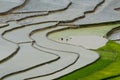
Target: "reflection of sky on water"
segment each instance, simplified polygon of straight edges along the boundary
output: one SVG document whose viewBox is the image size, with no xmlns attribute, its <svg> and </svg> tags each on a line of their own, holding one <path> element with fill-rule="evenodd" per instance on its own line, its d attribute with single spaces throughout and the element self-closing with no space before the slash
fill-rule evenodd
<svg viewBox="0 0 120 80">
<path fill-rule="evenodd" d="M 25 0 L 0 0 L 0 13 L 3 13 L 8 11 L 11 10 L 11 9 L 16 7 L 19 6 L 24 3 Z"/>
<path fill-rule="evenodd" d="M 26 0 L 0 0 L 2 1 L 6 2 L 4 1 L 10 2 L 21 3 L 22 1 L 22 3 Z"/>
</svg>

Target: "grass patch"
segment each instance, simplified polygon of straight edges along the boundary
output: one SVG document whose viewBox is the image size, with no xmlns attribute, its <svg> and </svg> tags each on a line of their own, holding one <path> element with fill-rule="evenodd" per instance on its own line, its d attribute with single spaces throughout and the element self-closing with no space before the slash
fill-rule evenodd
<svg viewBox="0 0 120 80">
<path fill-rule="evenodd" d="M 111 42 L 107 42 L 109 43 L 105 46 L 101 48 L 102 50 L 114 52 L 112 53 L 117 54 L 116 57 L 117 58 L 113 61 L 115 62 L 113 62 L 108 66 L 103 69 L 92 74 L 82 79 L 79 80 L 102 80 L 100 79 L 106 80 L 110 80 L 108 79 L 112 76 L 120 75 L 120 69 L 119 71 L 120 65 L 120 44 L 118 44 L 114 42 L 110 41 Z"/>
<path fill-rule="evenodd" d="M 111 78 L 113 79 L 107 79 L 110 80 L 120 80 L 120 75 L 119 77 Z"/>
<path fill-rule="evenodd" d="M 100 54 L 101 58 L 99 60 L 92 64 L 76 71 L 72 73 L 71 73 L 68 75 L 66 75 L 58 79 L 59 80 L 98 80 L 111 76 L 115 74 L 119 74 L 120 73 L 119 69 L 120 63 L 119 65 L 120 61 L 120 56 L 119 58 L 120 54 L 120 52 L 119 48 L 120 50 L 120 45 L 112 41 L 109 41 L 104 47 L 100 48 L 97 50 L 96 51 Z M 119 55 L 116 55 L 117 54 Z"/>
<path fill-rule="evenodd" d="M 94 51 L 96 51 L 100 54 L 101 58 L 95 62 L 90 65 L 75 71 L 56 80 L 99 80 L 103 79 L 108 78 L 111 76 L 115 76 L 120 74 L 119 68 L 120 64 L 119 65 L 120 61 L 120 45 L 112 41 L 109 41 L 106 45 L 101 48 L 100 48 L 96 50 Z M 48 37 L 48 38 L 52 40 L 57 41 L 59 42 L 61 38 L 62 36 L 62 38 L 66 38 L 70 36 L 79 35 L 79 36 L 92 35 L 102 36 L 102 37 L 106 35 L 108 32 L 109 31 L 114 28 L 120 26 L 120 23 L 112 23 L 110 24 L 106 24 L 96 25 L 92 25 L 82 26 L 82 28 L 71 28 L 51 33 Z"/>
</svg>

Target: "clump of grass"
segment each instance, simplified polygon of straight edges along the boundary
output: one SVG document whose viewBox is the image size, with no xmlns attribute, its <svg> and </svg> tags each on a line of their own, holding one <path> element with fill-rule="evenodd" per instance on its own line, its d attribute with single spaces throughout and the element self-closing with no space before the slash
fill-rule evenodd
<svg viewBox="0 0 120 80">
<path fill-rule="evenodd" d="M 96 51 L 100 54 L 101 58 L 97 61 L 92 64 L 87 66 L 83 68 L 73 72 L 58 79 L 59 80 L 98 80 L 102 79 L 115 75 L 120 74 L 119 68 L 120 64 L 119 65 L 120 59 L 120 52 L 119 48 L 120 50 L 120 45 L 112 41 L 109 41 L 106 45 L 101 48 L 97 49 L 98 50 L 94 50 Z"/>
<path fill-rule="evenodd" d="M 100 51 L 100 49 L 104 51 L 109 51 L 113 53 L 114 55 L 115 53 L 115 58 L 117 59 L 113 59 L 115 60 L 108 66 L 99 71 L 96 72 L 90 75 L 85 77 L 84 80 L 92 80 L 90 79 L 95 80 L 102 80 L 100 79 L 106 80 L 111 79 L 113 77 L 114 79 L 114 76 L 119 75 L 120 75 L 120 69 L 119 71 L 120 65 L 120 44 L 118 44 L 112 41 L 109 41 L 107 45 L 99 49 Z"/>
</svg>

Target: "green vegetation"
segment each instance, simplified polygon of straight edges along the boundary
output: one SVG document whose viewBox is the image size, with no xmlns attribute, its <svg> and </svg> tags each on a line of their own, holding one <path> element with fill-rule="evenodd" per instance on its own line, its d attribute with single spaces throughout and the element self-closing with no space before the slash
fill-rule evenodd
<svg viewBox="0 0 120 80">
<path fill-rule="evenodd" d="M 119 75 L 120 73 L 119 66 L 120 68 L 120 44 L 118 44 L 112 41 L 110 41 L 106 44 L 107 45 L 103 47 L 98 49 L 99 50 L 95 50 L 100 54 L 101 58 L 99 60 L 92 64 L 81 69 L 74 72 L 59 79 L 60 80 L 100 80 L 105 78 L 109 78 L 110 76 Z M 112 80 L 111 78 L 110 80 Z"/>
<path fill-rule="evenodd" d="M 115 54 L 109 51 L 105 50 L 102 49 L 105 47 L 103 47 L 101 48 L 97 50 L 95 50 L 99 53 L 100 53 L 101 58 L 99 60 L 92 64 L 83 68 L 76 71 L 70 74 L 59 79 L 60 80 L 76 80 L 81 79 L 89 75 L 90 75 L 90 74 L 102 69 L 107 66 L 112 62 L 113 62 L 115 58 Z M 85 78 L 84 80 L 86 80 Z M 106 46 L 107 48 L 107 45 Z"/>
<path fill-rule="evenodd" d="M 101 70 L 90 75 L 83 79 L 86 80 L 92 80 L 90 79 L 94 80 L 98 79 L 96 80 L 107 78 L 108 77 L 109 78 L 111 76 L 115 76 L 120 74 L 120 69 L 119 71 L 120 65 L 120 45 L 114 42 L 111 41 L 109 42 L 108 43 L 106 46 L 102 47 L 103 52 L 104 50 L 107 51 L 113 52 L 116 56 L 116 59 L 113 61 L 115 62 L 113 62 L 108 66 Z"/>
<path fill-rule="evenodd" d="M 99 80 L 103 79 L 104 80 L 104 79 L 111 80 L 120 80 L 120 76 L 119 78 L 120 72 L 119 68 L 120 64 L 120 44 L 117 43 L 112 41 L 109 41 L 106 45 L 96 50 L 94 50 L 100 54 L 100 59 L 93 63 L 87 66 L 73 72 L 58 79 L 59 80 Z M 109 31 L 116 27 L 120 26 L 120 23 L 114 23 L 112 24 L 107 24 L 91 25 L 82 26 L 79 28 L 70 28 L 51 33 L 48 37 L 50 39 L 57 41 L 59 41 L 61 37 L 66 38 L 70 36 L 79 35 L 79 36 L 82 35 L 80 36 L 90 35 L 105 36 L 108 32 Z M 115 79 L 110 78 L 112 77 L 111 76 L 118 76 L 113 78 Z"/>
<path fill-rule="evenodd" d="M 109 79 L 107 80 L 120 80 L 120 74 L 119 77 L 117 77 Z"/>
</svg>

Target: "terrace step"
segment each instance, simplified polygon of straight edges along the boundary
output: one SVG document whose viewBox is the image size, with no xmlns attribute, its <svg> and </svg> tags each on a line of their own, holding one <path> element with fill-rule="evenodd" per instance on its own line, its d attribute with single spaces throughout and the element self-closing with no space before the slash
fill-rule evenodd
<svg viewBox="0 0 120 80">
<path fill-rule="evenodd" d="M 49 0 L 51 1 L 47 0 L 39 0 L 33 1 L 35 0 L 29 0 L 24 7 L 14 10 L 12 13 L 24 13 L 28 12 L 26 13 L 31 12 L 44 12 L 48 11 L 46 12 L 50 11 L 54 11 L 64 9 L 68 4 L 69 6 L 70 1 L 68 0 Z"/>
<path fill-rule="evenodd" d="M 8 22 L 13 21 L 17 21 L 22 20 L 26 18 L 34 17 L 35 16 L 39 16 L 48 15 L 48 12 L 34 12 L 32 13 L 23 13 L 25 14 L 21 13 L 13 13 L 15 14 L 12 13 L 0 16 L 0 21 L 3 22 L 7 23 Z"/>
<path fill-rule="evenodd" d="M 5 23 L 1 23 L 0 21 L 0 28 L 3 28 L 8 26 L 10 24 Z"/>
<path fill-rule="evenodd" d="M 37 76 L 42 77 L 43 76 L 47 76 L 58 72 L 72 65 L 76 62 L 79 57 L 80 56 L 74 53 L 67 52 L 63 52 L 55 51 L 44 48 L 41 47 L 36 45 L 37 44 L 32 45 L 36 48 L 41 49 L 39 50 L 44 50 L 52 53 L 56 53 L 55 54 L 60 56 L 60 59 L 55 61 L 51 63 L 45 64 L 47 65 L 40 66 L 31 70 L 30 70 L 26 72 L 21 73 L 14 75 L 8 77 L 3 80 L 16 80 L 14 79 L 22 80 L 27 78 L 31 78 Z"/>
<path fill-rule="evenodd" d="M 51 77 L 47 76 L 49 77 L 42 77 L 46 79 L 46 80 L 48 79 L 52 79 L 57 78 L 64 75 L 69 73 L 73 71 L 81 68 L 89 64 L 94 62 L 95 61 L 99 58 L 99 55 L 95 52 L 88 50 L 85 49 L 81 47 L 78 47 L 70 45 L 63 44 L 52 41 L 47 38 L 47 34 L 52 31 L 56 30 L 61 29 L 64 27 L 65 29 L 65 26 L 60 27 L 59 25 L 58 27 L 44 30 L 45 29 L 41 30 L 42 29 L 34 30 L 30 35 L 30 36 L 34 41 L 35 39 L 35 41 L 38 46 L 41 46 L 47 49 L 48 49 L 61 52 L 65 51 L 70 52 L 76 53 L 80 55 L 80 57 L 74 65 L 72 65 L 69 67 L 63 70 L 62 71 L 64 72 L 59 71 L 61 72 L 59 72 L 55 74 L 49 76 Z"/>
<path fill-rule="evenodd" d="M 33 31 L 34 30 L 48 27 L 53 26 L 54 26 L 58 23 L 56 22 L 49 22 L 49 23 L 35 24 L 36 25 L 23 26 L 15 27 L 5 31 L 7 32 L 5 33 L 4 33 L 3 37 L 7 39 L 16 43 L 22 43 L 26 42 L 30 42 L 34 41 L 29 38 L 29 33 Z M 15 34 L 17 35 L 14 35 Z M 18 36 L 19 36 L 19 37 L 18 38 Z"/>
<path fill-rule="evenodd" d="M 108 22 L 112 22 L 119 21 L 120 19 L 120 15 L 119 11 L 114 10 L 119 7 L 120 7 L 120 1 L 118 0 L 105 0 L 105 3 L 99 8 L 101 9 L 97 9 L 96 12 L 93 13 L 88 15 L 83 19 L 79 19 L 71 23 L 68 24 L 72 24 L 77 25 L 90 24 L 95 24 Z"/>
<path fill-rule="evenodd" d="M 22 5 L 23 3 L 24 5 L 25 0 L 0 0 L 0 14 L 6 13 L 7 12 L 13 9 L 14 8 L 15 8 Z"/>
<path fill-rule="evenodd" d="M 5 27 L 4 28 L 2 24 L 1 28 L 2 27 L 0 30 L 0 45 L 1 43 L 0 48 L 0 53 L 1 51 L 0 56 L 0 63 L 6 61 L 15 55 L 19 49 L 18 45 L 9 41 L 8 41 L 4 39 L 3 38 L 3 33 L 8 29 L 12 28 L 13 26 L 17 26 L 19 25 L 14 22 L 9 23 L 11 24 L 7 23 L 10 25 L 4 24 Z"/>
<path fill-rule="evenodd" d="M 38 66 L 40 66 L 50 62 L 58 59 L 60 57 L 53 54 L 47 53 L 49 52 L 41 51 L 32 47 L 32 43 L 27 43 L 25 44 L 19 44 L 20 48 L 20 49 L 15 56 L 6 62 L 4 64 L 3 62 L 1 66 L 0 64 L 0 78 L 2 79 L 7 76 L 12 74 L 28 70 Z"/>
<path fill-rule="evenodd" d="M 0 45 L 1 43 L 0 48 L 0 63 L 6 61 L 10 58 L 12 57 L 16 54 L 19 49 L 18 45 L 10 42 L 3 39 L 2 38 L 0 35 Z"/>
<path fill-rule="evenodd" d="M 117 28 L 114 28 L 107 33 L 108 40 L 109 39 L 115 41 L 118 43 L 120 43 L 120 27 L 115 27 Z"/>
<path fill-rule="evenodd" d="M 49 3 L 44 0 L 45 1 L 39 0 L 37 0 L 37 4 L 34 0 L 28 0 L 30 1 L 27 0 L 25 5 L 24 6 L 20 8 L 10 12 L 9 14 L 5 14 L 1 16 L 0 17 L 0 21 L 3 22 L 8 22 L 12 20 L 23 20 L 23 19 L 32 17 L 41 16 L 47 15 L 53 12 L 57 12 L 65 10 L 70 6 L 71 2 L 67 0 L 54 2 L 57 3 L 55 4 L 51 3 L 53 4 L 51 4 L 49 1 Z M 42 8 L 43 10 L 48 8 L 50 8 L 52 9 L 48 11 L 41 11 Z M 33 5 L 38 5 L 39 8 L 33 7 L 35 6 Z M 58 2 L 64 3 L 65 4 L 61 4 Z M 32 3 L 33 6 L 30 6 Z M 60 4 L 59 6 L 57 5 L 56 4 Z M 43 2 L 45 5 L 43 6 Z M 21 12 L 24 11 L 26 12 Z M 40 5 L 41 3 L 42 5 Z M 47 4 L 47 8 L 46 6 Z M 30 7 L 28 7 L 29 5 Z M 49 4 L 49 7 L 48 6 Z M 50 6 L 51 5 L 53 6 Z M 54 7 L 56 8 L 53 8 Z M 36 9 L 33 9 L 34 8 Z M 36 10 L 37 9 L 39 10 Z"/>
<path fill-rule="evenodd" d="M 18 22 L 21 24 L 23 24 L 25 22 L 30 22 L 28 24 L 38 23 L 45 22 L 54 21 L 58 21 L 65 22 L 72 21 L 80 17 L 84 17 L 84 13 L 93 11 L 94 13 L 94 10 L 96 7 L 97 6 L 100 4 L 101 4 L 105 1 L 103 0 L 90 0 L 92 1 L 86 0 L 87 1 L 79 0 L 74 0 L 76 1 L 72 1 L 72 3 L 68 8 L 67 10 L 61 11 L 54 13 L 44 16 L 38 16 L 30 18 L 27 18 L 21 21 Z"/>
<path fill-rule="evenodd" d="M 0 36 L 0 69 L 0 80 L 22 80 L 26 79 L 39 80 L 52 80 L 68 74 L 79 69 L 89 65 L 97 60 L 100 56 L 96 52 L 86 49 L 89 46 L 84 47 L 80 45 L 80 46 L 75 45 L 71 44 L 74 43 L 68 44 L 51 40 L 48 36 L 50 33 L 66 29 L 69 27 L 64 25 L 72 25 L 68 28 L 78 28 L 79 25 L 93 24 L 107 22 L 118 21 L 120 20 L 119 9 L 120 5 L 120 1 L 118 0 L 35 0 L 21 0 L 23 1 L 17 0 L 18 1 L 10 0 L 1 0 L 0 3 L 1 8 L 0 9 L 0 23 Z M 113 32 L 114 28 L 111 35 L 110 33 L 109 39 L 115 40 L 119 43 L 120 43 L 120 39 L 116 36 L 119 36 L 119 30 L 114 30 Z M 99 33 L 100 29 L 102 30 L 104 29 L 103 28 L 96 28 L 94 27 L 95 30 L 98 29 L 95 34 L 99 34 Z M 117 25 L 108 28 L 104 30 L 108 31 L 109 30 L 117 26 Z M 99 35 L 101 36 L 102 36 L 107 33 L 103 33 Z M 89 27 L 89 31 L 90 33 L 90 28 Z M 81 30 L 82 36 L 83 34 Z M 84 31 L 86 34 L 87 32 Z M 74 25 L 76 26 L 71 26 Z M 91 33 L 93 36 L 92 32 Z"/>
</svg>

